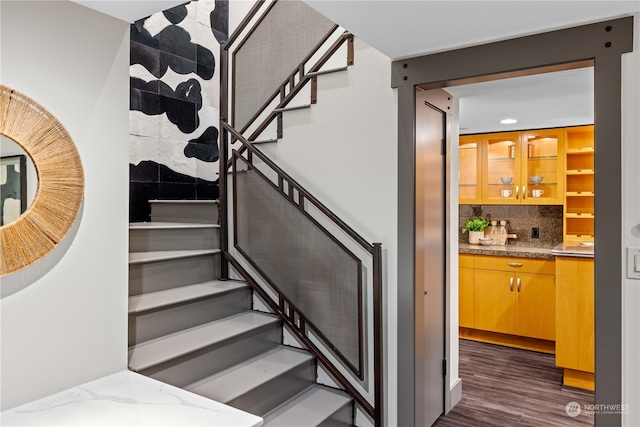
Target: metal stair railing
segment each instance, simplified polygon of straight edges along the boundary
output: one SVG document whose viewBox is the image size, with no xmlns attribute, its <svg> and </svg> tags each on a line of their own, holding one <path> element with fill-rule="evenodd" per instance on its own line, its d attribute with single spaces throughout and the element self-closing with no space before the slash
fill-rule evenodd
<svg viewBox="0 0 640 427">
<path fill-rule="evenodd" d="M 243 153 L 236 149 L 232 151 L 233 203 L 233 235 L 234 249 L 251 267 L 246 269 L 230 250 L 224 250 L 224 257 L 251 286 L 263 302 L 280 317 L 300 342 L 304 344 L 330 374 L 354 399 L 359 407 L 374 420 L 376 426 L 382 426 L 382 244 L 368 242 L 228 124 L 223 123 L 224 128 L 245 148 Z M 369 254 L 367 259 L 363 259 L 358 252 Z M 267 282 L 267 290 L 259 281 Z M 364 279 L 371 272 L 371 281 Z"/>
</svg>

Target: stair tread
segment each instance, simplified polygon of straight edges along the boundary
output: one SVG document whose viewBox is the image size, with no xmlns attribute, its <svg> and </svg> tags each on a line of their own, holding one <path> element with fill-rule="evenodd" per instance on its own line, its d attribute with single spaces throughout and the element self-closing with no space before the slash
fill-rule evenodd
<svg viewBox="0 0 640 427">
<path fill-rule="evenodd" d="M 223 403 L 227 403 L 238 397 L 243 395 L 258 386 L 264 384 L 273 379 L 300 365 L 313 359 L 312 355 L 305 351 L 281 346 L 268 351 L 213 375 L 186 386 L 185 389 Z"/>
<path fill-rule="evenodd" d="M 206 249 L 204 250 L 185 250 L 163 251 L 135 252 L 129 252 L 129 264 L 135 264 L 155 262 L 176 259 L 221 253 L 220 249 Z"/>
<path fill-rule="evenodd" d="M 170 306 L 176 304 L 192 300 L 224 294 L 236 290 L 245 288 L 248 286 L 245 282 L 235 281 L 221 281 L 215 280 L 206 282 L 164 290 L 131 296 L 129 298 L 129 314 L 138 313 L 162 307 Z"/>
<path fill-rule="evenodd" d="M 129 366 L 136 371 L 142 370 L 192 352 L 243 333 L 279 321 L 276 316 L 250 311 L 239 314 L 184 330 L 135 345 L 129 348 Z"/>
<path fill-rule="evenodd" d="M 159 222 L 135 222 L 129 224 L 129 229 L 132 230 L 160 229 L 192 229 L 215 228 L 220 228 L 220 224 L 193 223 L 165 222 L 157 221 Z"/>
<path fill-rule="evenodd" d="M 306 390 L 265 416 L 263 427 L 290 426 L 305 427 L 317 426 L 345 405 L 350 403 L 352 399 L 347 394 L 343 392 L 318 385 L 313 385 Z"/>
</svg>

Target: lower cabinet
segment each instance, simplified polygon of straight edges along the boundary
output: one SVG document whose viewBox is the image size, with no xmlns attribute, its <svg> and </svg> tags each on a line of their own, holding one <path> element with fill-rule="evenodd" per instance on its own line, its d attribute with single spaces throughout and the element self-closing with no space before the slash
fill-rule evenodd
<svg viewBox="0 0 640 427">
<path fill-rule="evenodd" d="M 471 264 L 467 259 L 464 263 L 460 260 L 459 279 L 459 301 L 460 327 L 551 341 L 555 340 L 555 317 L 556 301 L 554 260 L 547 260 L 494 256 L 474 255 L 472 268 L 462 266 Z"/>
<path fill-rule="evenodd" d="M 556 257 L 557 300 L 556 305 L 558 315 L 556 321 L 557 332 L 556 347 L 556 365 L 565 368 L 563 380 L 565 385 L 590 389 L 594 389 L 593 375 L 595 367 L 594 346 L 594 260 L 589 258 L 563 257 Z"/>
</svg>

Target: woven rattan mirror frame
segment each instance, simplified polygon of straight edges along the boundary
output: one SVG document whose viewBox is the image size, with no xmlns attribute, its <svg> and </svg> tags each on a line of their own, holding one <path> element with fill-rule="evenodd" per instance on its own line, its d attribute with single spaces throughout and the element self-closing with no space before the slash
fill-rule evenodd
<svg viewBox="0 0 640 427">
<path fill-rule="evenodd" d="M 0 133 L 11 139 L 21 146 L 31 158 L 36 168 L 38 179 L 38 187 L 33 202 L 17 220 L 0 228 L 0 276 L 21 270 L 46 255 L 55 248 L 72 227 L 82 204 L 84 189 L 84 174 L 79 154 L 71 137 L 62 124 L 42 106 L 27 96 L 4 85 L 0 85 Z"/>
</svg>

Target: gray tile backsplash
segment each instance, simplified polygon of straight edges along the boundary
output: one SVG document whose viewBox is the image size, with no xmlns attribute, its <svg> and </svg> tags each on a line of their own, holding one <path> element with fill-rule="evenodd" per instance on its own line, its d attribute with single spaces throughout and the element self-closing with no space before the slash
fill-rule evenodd
<svg viewBox="0 0 640 427">
<path fill-rule="evenodd" d="M 489 214 L 492 220 L 507 220 L 507 233 L 518 235 L 516 239 L 508 239 L 508 245 L 513 245 L 533 247 L 552 247 L 562 242 L 563 232 L 563 206 L 533 205 L 459 205 L 459 241 L 467 243 L 468 239 L 467 233 L 460 232 L 467 219 L 478 216 L 484 218 Z M 537 240 L 531 237 L 532 227 L 538 227 L 540 236 Z"/>
</svg>

